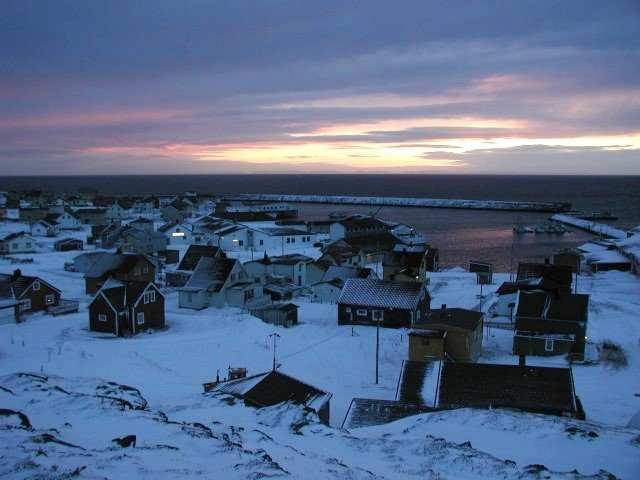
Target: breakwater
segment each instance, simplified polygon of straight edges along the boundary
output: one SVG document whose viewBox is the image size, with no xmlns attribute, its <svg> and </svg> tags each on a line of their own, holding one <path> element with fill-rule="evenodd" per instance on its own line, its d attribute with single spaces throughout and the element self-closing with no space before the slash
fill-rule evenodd
<svg viewBox="0 0 640 480">
<path fill-rule="evenodd" d="M 260 201 L 297 203 L 314 203 L 385 206 L 396 206 L 430 208 L 472 209 L 483 210 L 525 211 L 558 213 L 567 211 L 571 209 L 571 204 L 567 203 L 484 200 L 446 199 L 417 198 L 395 197 L 351 196 L 319 195 L 289 195 L 267 194 L 236 194 L 222 196 L 222 200 Z"/>
</svg>

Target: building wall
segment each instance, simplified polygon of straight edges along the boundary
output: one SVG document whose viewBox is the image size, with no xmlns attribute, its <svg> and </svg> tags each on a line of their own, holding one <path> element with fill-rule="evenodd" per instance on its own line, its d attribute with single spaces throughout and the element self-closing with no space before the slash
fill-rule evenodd
<svg viewBox="0 0 640 480">
<path fill-rule="evenodd" d="M 574 321 L 567 321 L 552 319 L 541 319 L 516 317 L 515 326 L 516 331 L 545 333 L 550 334 L 556 333 L 561 334 L 574 334 L 574 341 L 571 353 L 584 354 L 587 324 L 586 320 L 582 322 Z"/>
<path fill-rule="evenodd" d="M 420 362 L 430 361 L 434 359 L 443 361 L 445 348 L 444 349 L 445 340 L 444 338 L 432 337 L 426 337 L 409 334 L 409 360 Z"/>
<path fill-rule="evenodd" d="M 378 321 L 373 318 L 373 311 L 382 311 L 383 318 L 380 322 L 380 327 L 393 328 L 409 327 L 413 322 L 415 317 L 415 312 L 412 310 L 394 310 L 371 307 L 365 307 L 339 303 L 338 306 L 338 325 L 352 324 L 376 326 Z"/>
<path fill-rule="evenodd" d="M 29 298 L 31 305 L 28 310 L 21 310 L 27 313 L 42 311 L 46 311 L 47 307 L 58 305 L 60 300 L 60 293 L 42 282 L 39 282 L 40 286 L 40 290 L 34 290 L 33 282 L 25 291 L 24 290 L 18 299 L 20 302 Z M 53 295 L 53 302 L 47 303 L 46 299 L 48 295 Z"/>
<path fill-rule="evenodd" d="M 513 351 L 514 355 L 537 356 L 556 356 L 565 355 L 571 352 L 573 344 L 570 340 L 553 339 L 552 348 L 547 351 L 547 339 L 543 336 L 532 336 L 515 334 L 513 341 Z"/>
<path fill-rule="evenodd" d="M 155 302 L 150 302 L 145 304 L 143 299 L 140 299 L 137 305 L 132 310 L 132 323 L 135 334 L 150 328 L 163 328 L 165 325 L 165 314 L 164 299 L 160 293 L 154 289 L 148 287 L 147 291 L 155 290 Z M 137 315 L 140 313 L 144 313 L 144 322 L 142 325 L 138 325 L 137 320 Z"/>
<path fill-rule="evenodd" d="M 337 303 L 337 302 L 342 291 L 342 289 L 328 282 L 317 283 L 318 284 L 313 285 L 313 300 L 320 302 L 326 302 Z"/>
<path fill-rule="evenodd" d="M 179 308 L 184 308 L 200 310 L 206 308 L 207 308 L 207 296 L 205 291 L 196 292 L 192 292 L 178 291 L 179 304 Z"/>
<path fill-rule="evenodd" d="M 89 326 L 91 331 L 94 331 L 106 333 L 116 334 L 116 314 L 106 300 L 102 296 L 98 296 L 89 306 Z M 101 321 L 98 320 L 100 314 L 106 315 L 107 321 Z"/>
</svg>

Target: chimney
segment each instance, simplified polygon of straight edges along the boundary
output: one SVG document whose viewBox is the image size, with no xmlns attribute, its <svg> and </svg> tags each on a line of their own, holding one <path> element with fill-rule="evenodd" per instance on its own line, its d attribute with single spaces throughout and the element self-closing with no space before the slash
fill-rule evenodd
<svg viewBox="0 0 640 480">
<path fill-rule="evenodd" d="M 21 277 L 22 276 L 21 271 L 20 269 L 15 269 L 13 273 L 13 278 L 16 279 Z"/>
<path fill-rule="evenodd" d="M 448 307 L 447 306 L 446 304 L 442 304 L 441 307 L 442 310 L 444 310 Z"/>
</svg>

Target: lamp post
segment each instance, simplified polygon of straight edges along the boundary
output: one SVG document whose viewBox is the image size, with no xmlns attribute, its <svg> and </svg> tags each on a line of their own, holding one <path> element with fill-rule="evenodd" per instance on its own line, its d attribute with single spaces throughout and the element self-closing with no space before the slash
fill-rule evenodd
<svg viewBox="0 0 640 480">
<path fill-rule="evenodd" d="M 282 336 L 280 336 L 280 335 L 274 332 L 275 333 L 268 335 L 271 337 L 273 337 L 273 371 L 277 370 L 276 369 L 276 339 Z"/>
</svg>

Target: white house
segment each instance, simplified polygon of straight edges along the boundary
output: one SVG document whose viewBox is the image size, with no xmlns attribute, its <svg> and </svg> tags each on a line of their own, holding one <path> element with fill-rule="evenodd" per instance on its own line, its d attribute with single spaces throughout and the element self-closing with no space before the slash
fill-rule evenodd
<svg viewBox="0 0 640 480">
<path fill-rule="evenodd" d="M 63 230 L 67 229 L 68 230 L 76 230 L 81 228 L 82 224 L 81 220 L 72 213 L 67 211 L 66 211 L 54 218 L 58 223 L 59 229 Z"/>
<path fill-rule="evenodd" d="M 107 219 L 114 220 L 127 218 L 131 215 L 130 209 L 125 208 L 121 203 L 117 201 L 107 207 L 106 216 Z"/>
<path fill-rule="evenodd" d="M 269 257 L 265 254 L 263 258 L 245 263 L 244 268 L 251 277 L 257 277 L 264 278 L 267 276 L 272 276 L 279 277 L 290 283 L 299 286 L 307 286 L 319 282 L 325 274 L 325 270 L 315 263 L 313 259 L 304 255 L 296 254 L 288 254 L 281 256 Z"/>
<path fill-rule="evenodd" d="M 53 220 L 40 219 L 30 225 L 30 234 L 33 236 L 56 236 L 59 232 L 59 226 L 57 222 Z"/>
<path fill-rule="evenodd" d="M 16 232 L 8 235 L 1 239 L 0 240 L 0 253 L 4 254 L 27 253 L 34 253 L 36 244 L 35 239 L 23 232 Z"/>
<path fill-rule="evenodd" d="M 173 246 L 186 245 L 194 244 L 194 236 L 192 227 L 188 225 L 175 222 L 165 223 L 157 229 L 157 232 L 161 233 L 167 237 L 169 245 Z"/>
</svg>

